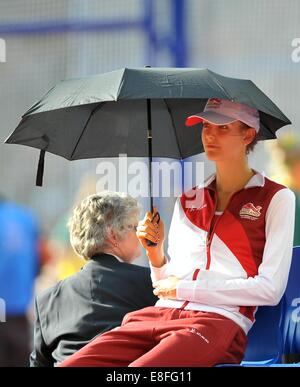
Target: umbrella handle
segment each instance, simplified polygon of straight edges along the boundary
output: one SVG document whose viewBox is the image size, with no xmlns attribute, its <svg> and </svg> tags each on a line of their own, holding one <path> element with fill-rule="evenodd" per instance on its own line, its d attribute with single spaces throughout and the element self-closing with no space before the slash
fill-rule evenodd
<svg viewBox="0 0 300 387">
<path fill-rule="evenodd" d="M 151 220 L 152 223 L 155 219 L 156 217 L 157 219 L 157 224 L 158 224 L 160 220 L 160 216 L 158 212 L 156 212 L 153 216 Z M 155 246 L 158 244 L 156 243 L 155 243 L 147 239 L 146 238 L 146 242 L 147 246 Z"/>
</svg>

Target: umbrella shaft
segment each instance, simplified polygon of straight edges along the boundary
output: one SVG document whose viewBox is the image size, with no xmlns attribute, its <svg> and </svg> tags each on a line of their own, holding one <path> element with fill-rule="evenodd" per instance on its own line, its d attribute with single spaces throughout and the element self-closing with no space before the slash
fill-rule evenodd
<svg viewBox="0 0 300 387">
<path fill-rule="evenodd" d="M 147 122 L 148 126 L 147 130 L 148 144 L 148 148 L 149 168 L 149 181 L 150 199 L 150 204 L 151 212 L 153 212 L 153 207 L 152 188 L 152 129 L 151 110 L 151 100 L 147 98 Z"/>
</svg>

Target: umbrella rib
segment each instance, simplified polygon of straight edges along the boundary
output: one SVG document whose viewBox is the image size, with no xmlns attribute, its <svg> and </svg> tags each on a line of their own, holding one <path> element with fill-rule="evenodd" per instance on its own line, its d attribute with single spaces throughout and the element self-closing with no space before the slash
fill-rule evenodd
<svg viewBox="0 0 300 387">
<path fill-rule="evenodd" d="M 76 151 L 80 141 L 86 129 L 89 122 L 92 117 L 96 112 L 99 109 L 107 102 L 101 102 L 93 109 L 81 133 L 73 150 L 70 158 L 72 161 L 73 155 L 74 155 Z"/>
<path fill-rule="evenodd" d="M 233 101 L 234 99 L 227 91 L 218 79 L 215 77 L 213 72 L 209 70 L 208 70 L 214 80 L 221 89 L 227 96 L 229 100 Z"/>
<path fill-rule="evenodd" d="M 267 129 L 268 132 L 271 133 L 272 137 L 272 139 L 276 139 L 277 138 L 276 134 L 276 130 L 274 133 L 264 122 L 263 125 L 266 130 Z"/>
<path fill-rule="evenodd" d="M 167 108 L 167 110 L 170 116 L 171 120 L 175 135 L 177 145 L 180 155 L 181 159 L 183 159 L 183 158 L 179 142 L 177 133 L 173 117 L 171 113 L 171 110 L 165 98 L 163 99 L 165 104 Z"/>
</svg>

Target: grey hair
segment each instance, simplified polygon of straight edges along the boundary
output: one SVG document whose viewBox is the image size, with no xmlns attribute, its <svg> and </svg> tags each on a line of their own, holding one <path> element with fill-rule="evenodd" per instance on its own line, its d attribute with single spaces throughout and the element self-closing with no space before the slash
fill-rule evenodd
<svg viewBox="0 0 300 387">
<path fill-rule="evenodd" d="M 80 256 L 87 260 L 97 253 L 101 253 L 101 250 L 105 245 L 108 235 L 111 230 L 116 234 L 118 238 L 122 240 L 133 226 L 132 221 L 137 222 L 140 216 L 141 208 L 137 200 L 125 193 L 106 191 L 86 197 L 82 202 L 73 209 L 73 213 L 68 223 L 71 244 L 75 252 Z"/>
</svg>

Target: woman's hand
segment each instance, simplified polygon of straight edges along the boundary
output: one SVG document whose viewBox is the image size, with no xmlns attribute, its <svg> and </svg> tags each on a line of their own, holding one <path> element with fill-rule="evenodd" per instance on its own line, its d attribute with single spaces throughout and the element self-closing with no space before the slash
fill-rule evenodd
<svg viewBox="0 0 300 387">
<path fill-rule="evenodd" d="M 139 222 L 138 225 L 136 234 L 142 246 L 143 246 L 150 261 L 153 266 L 160 267 L 165 263 L 164 252 L 164 242 L 165 238 L 164 229 L 164 224 L 161 218 L 158 224 L 157 221 L 157 217 L 152 221 L 153 216 L 157 213 L 157 209 L 154 206 L 154 214 L 150 212 L 146 212 L 144 219 Z M 147 239 L 157 244 L 154 246 L 148 246 L 146 242 L 146 238 Z"/>
<path fill-rule="evenodd" d="M 176 291 L 179 280 L 180 279 L 175 276 L 171 276 L 167 278 L 153 283 L 153 287 L 156 289 L 152 292 L 160 298 L 167 298 L 176 299 Z"/>
</svg>

